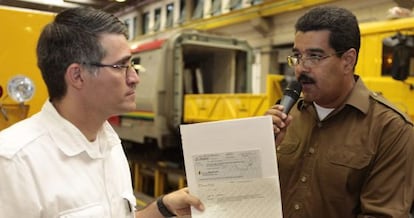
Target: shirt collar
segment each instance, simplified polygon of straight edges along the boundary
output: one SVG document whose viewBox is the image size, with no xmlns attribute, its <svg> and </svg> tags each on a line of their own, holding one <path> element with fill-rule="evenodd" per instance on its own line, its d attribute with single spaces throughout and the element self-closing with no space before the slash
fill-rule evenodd
<svg viewBox="0 0 414 218">
<path fill-rule="evenodd" d="M 48 100 L 42 108 L 41 113 L 47 122 L 46 127 L 50 133 L 50 136 L 57 145 L 62 152 L 69 156 L 74 156 L 79 154 L 82 152 L 86 152 L 90 157 L 94 159 L 99 158 L 103 158 L 106 152 L 113 146 L 121 143 L 119 138 L 108 122 L 105 122 L 99 131 L 97 135 L 97 142 L 90 142 L 82 133 L 79 129 L 70 122 L 61 116 L 54 107 Z"/>
<path fill-rule="evenodd" d="M 354 76 L 356 82 L 345 102 L 344 105 L 348 105 L 352 106 L 360 111 L 365 114 L 367 114 L 369 107 L 369 101 L 367 101 L 370 95 L 370 91 L 368 90 L 363 82 L 358 75 Z M 298 109 L 299 110 L 300 110 L 304 109 L 312 104 L 309 102 L 304 101 L 304 99 L 300 99 L 297 105 Z"/>
<path fill-rule="evenodd" d="M 361 111 L 362 113 L 367 114 L 369 109 L 369 102 L 368 100 L 371 92 L 369 91 L 363 82 L 359 77 L 360 76 L 355 75 L 355 78 L 356 82 L 350 94 L 345 103 L 347 105 L 353 106 L 355 108 Z"/>
</svg>

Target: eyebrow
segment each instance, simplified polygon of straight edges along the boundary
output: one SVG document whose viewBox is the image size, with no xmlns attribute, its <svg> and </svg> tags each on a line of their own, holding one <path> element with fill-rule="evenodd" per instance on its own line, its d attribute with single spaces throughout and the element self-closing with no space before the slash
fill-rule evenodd
<svg viewBox="0 0 414 218">
<path fill-rule="evenodd" d="M 130 59 L 131 61 L 132 56 L 130 55 L 127 56 L 122 58 L 116 61 L 115 60 L 115 64 L 128 62 Z"/>
</svg>

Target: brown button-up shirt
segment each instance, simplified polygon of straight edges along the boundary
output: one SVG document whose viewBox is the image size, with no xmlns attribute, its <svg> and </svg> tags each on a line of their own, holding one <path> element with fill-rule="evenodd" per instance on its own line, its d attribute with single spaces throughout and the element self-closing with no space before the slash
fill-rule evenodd
<svg viewBox="0 0 414 218">
<path fill-rule="evenodd" d="M 388 102 L 380 96 L 368 90 L 358 78 L 355 87 L 343 106 L 333 111 L 323 120 L 319 120 L 313 104 L 300 100 L 290 113 L 294 118 L 282 143 L 276 147 L 277 153 L 284 218 L 297 217 L 332 218 L 373 217 L 408 217 L 408 211 L 412 203 L 414 191 L 414 132 L 412 124 L 405 115 L 392 108 Z"/>
</svg>

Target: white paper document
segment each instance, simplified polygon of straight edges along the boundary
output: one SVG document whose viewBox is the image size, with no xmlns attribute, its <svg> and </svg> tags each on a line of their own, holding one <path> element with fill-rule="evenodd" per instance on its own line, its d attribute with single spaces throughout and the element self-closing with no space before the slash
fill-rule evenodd
<svg viewBox="0 0 414 218">
<path fill-rule="evenodd" d="M 203 213 L 192 208 L 192 218 L 249 218 L 253 217 L 268 218 L 282 218 L 282 210 L 278 174 L 272 120 L 270 116 L 255 117 L 193 124 L 180 125 L 187 180 L 190 193 L 200 198 L 206 207 Z"/>
</svg>

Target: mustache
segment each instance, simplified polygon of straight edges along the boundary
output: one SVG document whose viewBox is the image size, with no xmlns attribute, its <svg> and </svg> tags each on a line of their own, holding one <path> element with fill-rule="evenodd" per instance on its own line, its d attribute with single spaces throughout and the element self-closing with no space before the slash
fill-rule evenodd
<svg viewBox="0 0 414 218">
<path fill-rule="evenodd" d="M 311 77 L 306 74 L 301 74 L 298 78 L 297 80 L 301 83 L 315 83 L 316 81 Z"/>
</svg>

